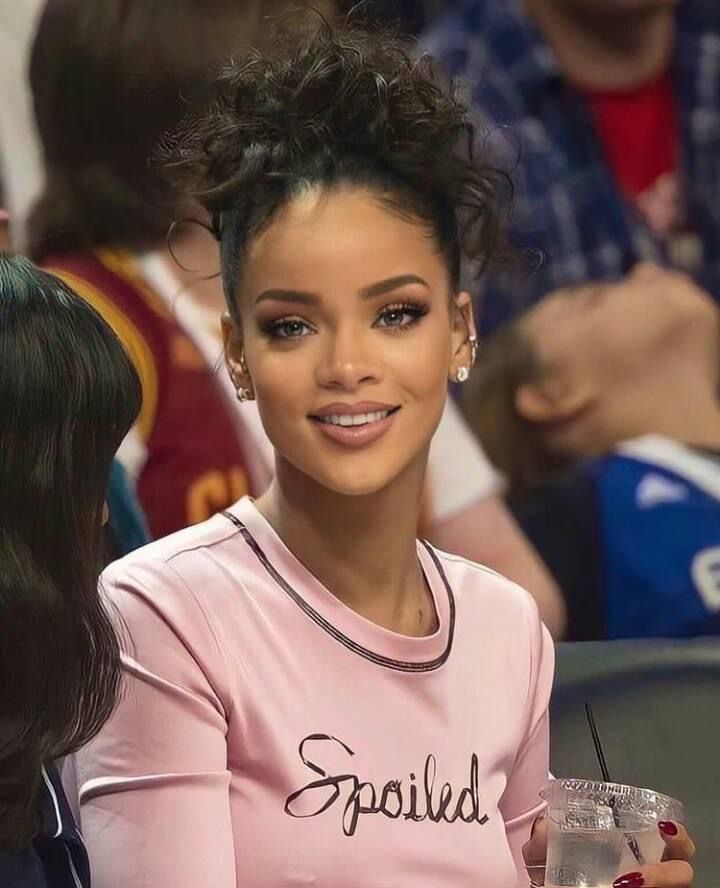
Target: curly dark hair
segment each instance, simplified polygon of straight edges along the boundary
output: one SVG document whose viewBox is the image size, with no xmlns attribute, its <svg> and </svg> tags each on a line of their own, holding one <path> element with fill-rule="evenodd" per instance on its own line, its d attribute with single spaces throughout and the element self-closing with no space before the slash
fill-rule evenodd
<svg viewBox="0 0 720 888">
<path fill-rule="evenodd" d="M 304 31 L 286 21 L 277 23 L 271 52 L 254 51 L 226 63 L 219 72 L 210 105 L 204 113 L 187 119 L 179 132 L 161 149 L 169 174 L 210 211 L 213 227 L 221 246 L 223 276 L 230 309 L 234 309 L 235 280 L 245 244 L 269 223 L 278 209 L 306 188 L 348 184 L 373 190 L 385 204 L 405 217 L 422 221 L 432 231 L 454 286 L 459 285 L 463 260 L 472 262 L 480 274 L 494 251 L 501 235 L 503 198 L 510 184 L 507 175 L 477 157 L 477 136 L 466 106 L 443 84 L 430 57 L 414 58 L 406 41 L 390 29 L 370 29 L 346 17 L 339 26 L 312 20 Z"/>
</svg>

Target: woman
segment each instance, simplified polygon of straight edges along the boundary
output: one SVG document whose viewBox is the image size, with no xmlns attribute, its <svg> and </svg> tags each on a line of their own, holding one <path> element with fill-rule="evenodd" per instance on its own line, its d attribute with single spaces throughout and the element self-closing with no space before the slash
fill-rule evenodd
<svg viewBox="0 0 720 888">
<path fill-rule="evenodd" d="M 209 87 L 207 73 L 243 41 L 267 38 L 263 17 L 303 6 L 298 0 L 265 0 L 258 2 L 176 0 L 166 4 L 135 0 L 54 0 L 41 15 L 30 70 L 47 174 L 43 199 L 35 206 L 30 225 L 33 252 L 103 313 L 136 358 L 149 406 L 119 455 L 135 478 L 155 536 L 164 535 L 224 509 L 246 492 L 256 497 L 267 488 L 274 470 L 274 452 L 252 403 L 239 406 L 227 375 L 217 370 L 222 348 L 220 321 L 224 304 L 217 243 L 202 224 L 175 226 L 168 248 L 168 232 L 174 217 L 208 218 L 147 159 L 168 130 L 177 127 L 191 104 L 204 101 Z M 431 540 L 440 547 L 492 566 L 524 585 L 536 597 L 545 623 L 558 637 L 563 631 L 560 595 L 538 557 L 526 543 L 500 497 L 501 479 L 489 464 L 453 402 L 449 401 L 431 448 L 422 525 Z M 333 0 L 313 1 L 312 6 L 330 16 L 338 14 Z M 476 523 L 488 527 L 483 535 L 470 530 Z M 66 102 L 66 95 L 82 96 L 82 101 Z M 198 281 L 198 270 L 212 278 Z"/>
<path fill-rule="evenodd" d="M 314 885 L 511 886 L 525 883 L 522 848 L 541 809 L 538 793 L 548 774 L 547 706 L 553 671 L 552 644 L 529 595 L 496 574 L 418 542 L 415 535 L 430 440 L 444 408 L 448 380 L 466 380 L 476 350 L 470 299 L 458 286 L 462 253 L 482 264 L 496 238 L 495 174 L 460 151 L 471 133 L 463 107 L 445 95 L 390 35 L 324 28 L 297 47 L 275 40 L 277 58 L 255 54 L 227 65 L 211 106 L 175 148 L 175 165 L 211 214 L 220 243 L 229 314 L 225 321 L 227 363 L 240 399 L 254 398 L 276 454 L 277 473 L 269 492 L 120 561 L 104 580 L 134 639 L 125 661 L 128 691 L 110 724 L 77 756 L 82 818 L 99 888 Z M 690 874 L 667 863 L 657 884 L 688 885 Z"/>
<path fill-rule="evenodd" d="M 0 881 L 5 888 L 63 887 L 89 884 L 87 857 L 60 787 L 52 762 L 75 751 L 95 735 L 114 707 L 120 680 L 119 649 L 113 629 L 96 591 L 104 550 L 104 500 L 113 455 L 139 412 L 140 382 L 118 339 L 94 311 L 63 284 L 23 258 L 0 254 L 0 626 Z"/>
<path fill-rule="evenodd" d="M 720 550 L 720 406 L 716 395 L 720 370 L 720 311 L 710 295 L 682 274 L 642 264 L 621 282 L 596 284 L 556 292 L 529 311 L 488 345 L 465 394 L 468 420 L 505 472 L 517 517 L 557 579 L 566 601 L 570 639 L 681 637 L 720 634 L 720 586 L 717 567 Z"/>
</svg>

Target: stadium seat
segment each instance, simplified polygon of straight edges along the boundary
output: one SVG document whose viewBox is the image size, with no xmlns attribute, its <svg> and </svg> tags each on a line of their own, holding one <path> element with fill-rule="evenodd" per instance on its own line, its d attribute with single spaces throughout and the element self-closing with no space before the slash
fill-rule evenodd
<svg viewBox="0 0 720 888">
<path fill-rule="evenodd" d="M 680 799 L 686 807 L 688 825 L 698 846 L 696 888 L 718 888 L 720 879 L 720 639 L 699 639 L 688 641 L 622 641 L 561 644 L 557 646 L 557 678 L 551 709 L 551 766 L 555 776 L 601 778 L 584 709 L 586 700 L 591 704 L 613 781 L 652 788 Z"/>
</svg>

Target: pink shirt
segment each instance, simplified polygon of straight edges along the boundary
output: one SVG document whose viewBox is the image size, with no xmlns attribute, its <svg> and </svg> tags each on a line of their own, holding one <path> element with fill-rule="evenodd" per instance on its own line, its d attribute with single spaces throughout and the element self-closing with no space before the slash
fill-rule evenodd
<svg viewBox="0 0 720 888">
<path fill-rule="evenodd" d="M 440 629 L 429 638 L 403 637 L 365 620 L 334 597 L 293 556 L 247 498 L 222 515 L 153 544 L 110 567 L 103 582 L 131 637 L 122 703 L 100 735 L 79 754 L 77 764 L 82 826 L 91 856 L 95 888 L 267 888 L 298 885 L 343 888 L 510 888 L 528 884 L 520 852 L 541 805 L 538 793 L 548 773 L 548 704 L 553 672 L 553 646 L 529 594 L 492 572 L 419 543 L 418 554 L 436 605 Z"/>
</svg>

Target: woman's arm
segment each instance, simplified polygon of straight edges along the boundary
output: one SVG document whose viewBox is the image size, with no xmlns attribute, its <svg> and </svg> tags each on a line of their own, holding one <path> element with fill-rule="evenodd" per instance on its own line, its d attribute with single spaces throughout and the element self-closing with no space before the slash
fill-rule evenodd
<svg viewBox="0 0 720 888">
<path fill-rule="evenodd" d="M 508 841 L 518 873 L 518 885 L 525 888 L 529 882 L 523 855 L 523 846 L 529 841 L 535 820 L 545 807 L 538 793 L 548 781 L 549 767 L 549 727 L 548 708 L 554 675 L 554 646 L 548 632 L 535 615 L 531 635 L 531 674 L 527 704 L 526 732 L 515 760 L 500 806 L 506 826 Z"/>
<path fill-rule="evenodd" d="M 125 684 L 118 709 L 98 737 L 77 755 L 77 774 L 81 811 L 81 826 L 90 855 L 94 888 L 236 888 L 234 844 L 230 812 L 226 738 L 228 713 L 225 700 L 222 653 L 201 608 L 177 574 L 164 562 L 112 570 L 104 584 L 126 627 Z"/>
</svg>

